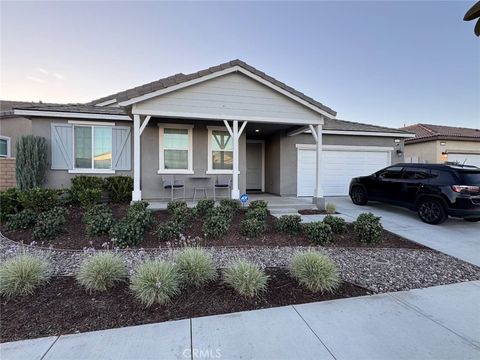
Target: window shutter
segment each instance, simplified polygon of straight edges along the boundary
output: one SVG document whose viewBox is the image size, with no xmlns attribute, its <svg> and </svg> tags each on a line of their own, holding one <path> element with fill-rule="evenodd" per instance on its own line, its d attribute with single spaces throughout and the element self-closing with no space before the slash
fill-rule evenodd
<svg viewBox="0 0 480 360">
<path fill-rule="evenodd" d="M 112 128 L 112 158 L 113 156 L 112 168 L 115 170 L 131 170 L 131 127 L 119 127 L 117 126 Z"/>
<path fill-rule="evenodd" d="M 51 168 L 53 169 L 66 170 L 73 169 L 73 129 L 72 125 L 68 124 L 51 124 L 51 145 L 52 155 Z"/>
</svg>

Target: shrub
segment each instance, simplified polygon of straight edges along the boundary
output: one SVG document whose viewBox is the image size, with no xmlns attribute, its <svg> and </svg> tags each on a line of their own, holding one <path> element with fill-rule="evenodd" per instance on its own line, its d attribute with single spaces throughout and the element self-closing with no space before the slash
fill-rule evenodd
<svg viewBox="0 0 480 360">
<path fill-rule="evenodd" d="M 133 179 L 128 176 L 112 176 L 104 178 L 104 187 L 108 194 L 109 200 L 114 203 L 120 203 L 127 202 L 131 201 L 131 199 L 133 188 Z"/>
<path fill-rule="evenodd" d="M 77 192 L 77 197 L 79 202 L 83 208 L 87 209 L 99 203 L 102 195 L 102 191 L 101 189 L 93 188 L 87 188 Z"/>
<path fill-rule="evenodd" d="M 276 218 L 276 223 L 275 223 L 277 231 L 283 233 L 295 234 L 300 233 L 302 229 L 301 224 L 301 216 L 299 215 L 284 215 L 277 219 Z"/>
<path fill-rule="evenodd" d="M 31 228 L 34 226 L 37 220 L 37 215 L 33 210 L 26 209 L 16 214 L 9 215 L 7 224 L 6 225 L 7 230 L 12 231 L 19 230 L 23 230 Z"/>
<path fill-rule="evenodd" d="M 114 244 L 115 245 L 122 248 L 130 247 L 138 245 L 143 239 L 144 229 L 136 223 L 132 222 L 127 219 L 123 219 L 122 221 L 116 223 L 110 228 L 109 234 Z"/>
<path fill-rule="evenodd" d="M 188 207 L 186 202 L 181 200 L 173 200 L 175 201 L 170 201 L 167 205 L 167 211 L 172 215 L 181 208 L 186 208 Z"/>
<path fill-rule="evenodd" d="M 182 229 L 181 225 L 177 222 L 172 220 L 159 225 L 159 226 L 156 232 L 160 240 L 165 241 L 173 240 L 178 238 L 180 236 Z"/>
<path fill-rule="evenodd" d="M 309 251 L 302 253 L 297 253 L 292 259 L 289 266 L 289 270 L 293 278 L 312 292 L 333 292 L 342 283 L 339 275 L 339 271 L 335 263 L 326 256 L 314 251 Z"/>
<path fill-rule="evenodd" d="M 217 206 L 213 208 L 208 212 L 207 217 L 215 216 L 219 216 L 224 217 L 228 219 L 231 221 L 233 217 L 233 213 L 231 208 L 226 206 Z"/>
<path fill-rule="evenodd" d="M 32 255 L 24 254 L 7 260 L 2 264 L 0 266 L 0 294 L 7 297 L 22 295 L 32 294 L 35 288 L 47 282 L 51 275 L 50 265 L 43 259 Z"/>
<path fill-rule="evenodd" d="M 127 269 L 121 256 L 110 252 L 105 252 L 101 253 L 98 253 L 84 260 L 75 276 L 80 285 L 90 292 L 95 291 L 106 291 L 114 286 L 116 282 L 124 281 L 128 276 Z"/>
<path fill-rule="evenodd" d="M 94 176 L 87 176 L 83 175 L 81 176 L 77 176 L 71 179 L 71 183 L 70 192 L 73 202 L 78 203 L 80 202 L 79 194 L 83 192 L 87 189 L 99 189 L 101 194 L 104 185 L 104 179 L 100 177 Z"/>
<path fill-rule="evenodd" d="M 101 205 L 96 205 L 88 209 L 85 213 L 84 217 L 84 221 L 86 225 L 86 231 L 89 236 L 97 236 L 108 233 L 114 222 L 113 214 L 111 210 L 108 206 L 104 204 L 99 204 Z"/>
<path fill-rule="evenodd" d="M 363 213 L 359 215 L 354 223 L 354 230 L 360 241 L 365 243 L 372 244 L 380 242 L 383 231 L 383 227 L 380 221 L 381 217 L 377 217 L 373 214 L 369 212 L 370 213 Z"/>
<path fill-rule="evenodd" d="M 232 215 L 233 215 L 240 209 L 241 205 L 240 201 L 236 199 L 222 199 L 220 202 L 220 207 L 222 207 L 230 209 Z"/>
<path fill-rule="evenodd" d="M 130 289 L 134 292 L 135 297 L 147 307 L 151 306 L 156 302 L 161 305 L 163 305 L 170 301 L 171 298 L 180 293 L 181 279 L 174 265 L 168 262 L 155 260 L 149 260 L 139 265 L 131 279 Z"/>
<path fill-rule="evenodd" d="M 213 200 L 211 199 L 203 199 L 199 200 L 196 206 L 196 214 L 202 217 L 208 214 L 209 211 L 214 208 L 215 204 Z"/>
<path fill-rule="evenodd" d="M 149 202 L 143 201 L 136 201 L 131 204 L 128 208 L 126 217 L 128 221 L 136 223 L 137 225 L 141 227 L 143 231 L 149 227 L 153 222 L 153 216 L 152 211 L 148 209 Z"/>
<path fill-rule="evenodd" d="M 17 137 L 16 148 L 16 182 L 19 189 L 24 190 L 43 185 L 47 167 L 47 142 L 45 138 L 39 136 L 27 135 L 25 136 Z"/>
<path fill-rule="evenodd" d="M 38 215 L 37 222 L 34 227 L 32 235 L 35 240 L 47 240 L 54 237 L 58 234 L 63 231 L 66 221 L 67 210 L 65 208 L 57 207 L 50 210 L 42 213 Z"/>
<path fill-rule="evenodd" d="M 17 188 L 12 188 L 7 190 L 0 193 L 0 221 L 6 221 L 8 216 L 16 213 L 22 210 L 22 207 L 18 199 L 20 192 Z"/>
<path fill-rule="evenodd" d="M 205 220 L 203 226 L 203 231 L 208 238 L 219 238 L 227 233 L 231 223 L 231 218 L 224 215 L 214 214 L 208 216 Z"/>
<path fill-rule="evenodd" d="M 52 189 L 45 189 L 36 187 L 23 191 L 19 192 L 18 196 L 18 200 L 21 205 L 24 209 L 28 209 L 37 212 L 42 212 L 53 208 L 59 205 L 59 194 L 58 190 Z"/>
<path fill-rule="evenodd" d="M 267 209 L 268 203 L 266 201 L 262 200 L 253 200 L 255 201 L 251 201 L 248 207 L 250 208 L 248 209 L 253 209 L 262 208 Z"/>
<path fill-rule="evenodd" d="M 188 286 L 193 286 L 197 287 L 214 280 L 217 278 L 217 271 L 212 256 L 202 249 L 188 248 L 180 252 L 175 259 L 175 263 L 178 271 L 182 278 L 182 283 Z"/>
<path fill-rule="evenodd" d="M 180 207 L 176 209 L 175 208 L 173 215 L 172 220 L 178 223 L 181 227 L 183 229 L 190 225 L 194 219 L 195 217 L 195 209 L 186 207 Z"/>
<path fill-rule="evenodd" d="M 267 209 L 262 207 L 258 207 L 256 208 L 252 208 L 247 210 L 246 214 L 246 218 L 249 219 L 253 219 L 257 220 L 262 221 L 262 222 L 266 220 L 268 213 Z"/>
<path fill-rule="evenodd" d="M 336 216 L 328 215 L 323 219 L 323 222 L 329 225 L 334 233 L 337 234 L 344 233 L 346 230 L 346 223 L 344 219 Z"/>
<path fill-rule="evenodd" d="M 325 208 L 325 212 L 328 214 L 335 214 L 336 212 L 336 205 L 333 203 L 327 203 Z"/>
<path fill-rule="evenodd" d="M 265 231 L 266 227 L 264 221 L 255 218 L 247 219 L 249 218 L 245 219 L 241 222 L 240 231 L 241 235 L 248 237 L 254 238 L 257 237 Z"/>
<path fill-rule="evenodd" d="M 333 232 L 331 228 L 328 224 L 319 221 L 310 223 L 304 225 L 305 232 L 307 236 L 310 240 L 316 244 L 323 245 L 332 241 L 333 237 Z"/>
<path fill-rule="evenodd" d="M 265 291 L 267 283 L 269 277 L 256 265 L 243 260 L 239 260 L 227 266 L 227 267 L 223 272 L 223 278 L 224 282 L 236 290 L 240 295 L 248 297 L 253 297 L 260 293 Z"/>
</svg>

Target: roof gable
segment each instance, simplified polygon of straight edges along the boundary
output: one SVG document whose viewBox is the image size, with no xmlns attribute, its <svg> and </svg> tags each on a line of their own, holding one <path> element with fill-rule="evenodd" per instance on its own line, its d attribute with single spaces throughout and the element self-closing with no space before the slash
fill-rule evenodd
<svg viewBox="0 0 480 360">
<path fill-rule="evenodd" d="M 407 126 L 402 128 L 402 130 L 410 131 L 416 134 L 415 138 L 408 140 L 408 142 L 417 142 L 434 140 L 443 139 L 456 139 L 473 140 L 475 141 L 480 140 L 480 130 L 473 128 L 456 127 L 439 125 L 425 124 L 420 123 L 413 125 Z"/>
</svg>

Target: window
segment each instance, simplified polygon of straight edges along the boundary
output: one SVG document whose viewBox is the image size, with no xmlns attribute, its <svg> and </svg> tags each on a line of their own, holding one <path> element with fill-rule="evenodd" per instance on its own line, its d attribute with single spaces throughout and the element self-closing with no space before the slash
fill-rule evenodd
<svg viewBox="0 0 480 360">
<path fill-rule="evenodd" d="M 192 158 L 193 160 L 192 147 L 192 125 L 174 125 L 159 124 L 159 173 L 193 173 Z"/>
<path fill-rule="evenodd" d="M 403 179 L 414 180 L 422 180 L 427 179 L 431 177 L 430 174 L 429 170 L 420 168 L 412 168 L 408 167 L 403 170 L 403 174 L 402 177 Z"/>
<path fill-rule="evenodd" d="M 401 179 L 402 175 L 402 167 L 395 166 L 383 170 L 379 175 L 381 178 L 386 179 Z"/>
<path fill-rule="evenodd" d="M 0 136 L 0 157 L 9 157 L 10 155 L 10 137 Z"/>
<path fill-rule="evenodd" d="M 112 128 L 104 126 L 80 126 L 74 126 L 74 169 L 87 169 L 108 170 L 112 169 Z"/>
<path fill-rule="evenodd" d="M 214 174 L 231 174 L 233 169 L 233 140 L 229 132 L 223 127 L 208 127 L 208 169 L 207 173 Z"/>
</svg>

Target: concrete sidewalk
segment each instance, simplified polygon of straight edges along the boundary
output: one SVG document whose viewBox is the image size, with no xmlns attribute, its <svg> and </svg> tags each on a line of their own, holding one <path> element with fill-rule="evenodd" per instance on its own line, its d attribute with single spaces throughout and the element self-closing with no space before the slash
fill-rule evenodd
<svg viewBox="0 0 480 360">
<path fill-rule="evenodd" d="M 480 281 L 400 292 L 259 310 L 139 326 L 0 344 L 0 356 L 2 360 L 33 359 L 57 360 L 80 359 L 133 359 L 258 359 L 262 360 L 297 359 L 422 359 L 480 359 Z"/>
</svg>

